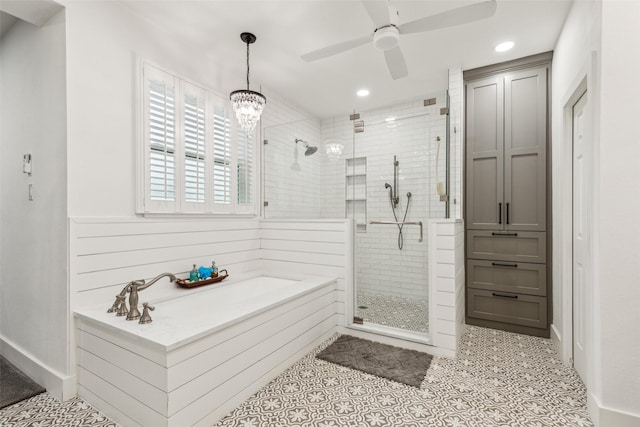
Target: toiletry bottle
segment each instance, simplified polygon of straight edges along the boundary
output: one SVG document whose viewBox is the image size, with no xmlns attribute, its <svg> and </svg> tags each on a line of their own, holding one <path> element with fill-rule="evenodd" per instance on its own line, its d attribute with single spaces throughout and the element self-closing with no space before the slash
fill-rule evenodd
<svg viewBox="0 0 640 427">
<path fill-rule="evenodd" d="M 194 263 L 193 268 L 190 273 L 189 279 L 191 282 L 195 282 L 199 281 L 199 276 L 198 271 L 195 264 Z"/>
<path fill-rule="evenodd" d="M 218 277 L 218 268 L 215 264 L 215 261 L 213 261 L 212 264 L 212 270 L 211 277 L 213 278 Z"/>
</svg>

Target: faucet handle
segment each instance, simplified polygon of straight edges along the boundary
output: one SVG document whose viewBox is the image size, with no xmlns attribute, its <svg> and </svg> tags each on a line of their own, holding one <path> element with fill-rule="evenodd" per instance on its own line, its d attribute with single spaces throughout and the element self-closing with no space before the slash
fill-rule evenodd
<svg viewBox="0 0 640 427">
<path fill-rule="evenodd" d="M 113 313 L 117 311 L 119 307 L 121 300 L 119 295 L 116 295 L 116 298 L 113 304 L 107 311 L 107 313 Z"/>
<path fill-rule="evenodd" d="M 152 322 L 152 319 L 149 313 L 149 311 L 151 311 L 155 310 L 155 307 L 151 306 L 146 302 L 144 303 L 143 304 L 143 312 L 140 318 L 139 322 L 140 324 L 144 324 Z"/>
<path fill-rule="evenodd" d="M 118 306 L 117 313 L 116 311 L 116 316 L 125 316 L 128 314 L 128 310 L 126 305 L 125 296 L 121 296 L 119 295 L 115 298 L 117 299 L 116 303 Z"/>
</svg>

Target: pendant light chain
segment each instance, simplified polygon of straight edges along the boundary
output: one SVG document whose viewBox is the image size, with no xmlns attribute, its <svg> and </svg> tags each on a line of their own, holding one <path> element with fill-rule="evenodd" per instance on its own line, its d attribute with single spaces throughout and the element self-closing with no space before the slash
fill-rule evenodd
<svg viewBox="0 0 640 427">
<path fill-rule="evenodd" d="M 246 43 L 247 47 L 247 90 L 249 90 L 250 89 L 249 82 L 250 69 L 249 52 L 250 51 L 249 42 Z"/>
<path fill-rule="evenodd" d="M 266 97 L 260 93 L 250 90 L 250 45 L 256 41 L 255 35 L 245 32 L 240 35 L 241 40 L 247 44 L 247 74 L 246 79 L 248 88 L 231 92 L 229 98 L 231 102 L 239 124 L 240 126 L 248 135 L 252 133 L 260 117 L 266 103 Z"/>
</svg>

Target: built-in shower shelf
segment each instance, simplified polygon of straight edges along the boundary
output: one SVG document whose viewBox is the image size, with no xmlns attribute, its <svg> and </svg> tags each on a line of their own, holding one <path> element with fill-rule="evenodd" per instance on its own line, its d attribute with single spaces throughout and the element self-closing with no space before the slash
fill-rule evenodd
<svg viewBox="0 0 640 427">
<path fill-rule="evenodd" d="M 356 228 L 356 232 L 366 232 L 367 222 L 367 166 L 366 157 L 359 157 L 345 159 L 345 218 L 355 218 Z"/>
</svg>

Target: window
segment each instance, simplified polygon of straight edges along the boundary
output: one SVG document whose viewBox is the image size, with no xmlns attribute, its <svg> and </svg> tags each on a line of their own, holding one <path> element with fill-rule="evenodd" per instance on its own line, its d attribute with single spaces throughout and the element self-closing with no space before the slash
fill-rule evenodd
<svg viewBox="0 0 640 427">
<path fill-rule="evenodd" d="M 138 201 L 138 208 L 141 213 L 192 213 L 213 214 L 220 213 L 255 214 L 255 173 L 254 162 L 255 138 L 248 135 L 237 126 L 231 105 L 228 100 L 150 64 L 143 62 L 141 77 L 142 98 L 141 119 L 142 129 L 140 146 L 141 170 L 140 177 L 142 193 Z"/>
</svg>

